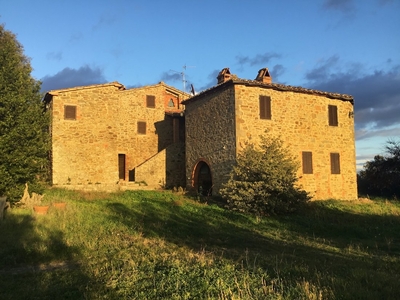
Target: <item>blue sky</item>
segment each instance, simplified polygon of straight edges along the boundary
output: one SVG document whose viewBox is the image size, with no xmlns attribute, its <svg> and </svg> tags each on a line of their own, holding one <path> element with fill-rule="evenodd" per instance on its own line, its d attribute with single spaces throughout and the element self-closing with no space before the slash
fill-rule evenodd
<svg viewBox="0 0 400 300">
<path fill-rule="evenodd" d="M 229 67 L 231 72 L 241 78 L 254 79 L 259 69 L 269 67 L 273 82 L 353 95 L 355 100 L 356 143 L 358 169 L 366 161 L 383 152 L 385 143 L 389 139 L 400 139 L 400 0 L 305 0 L 301 1 L 283 0 L 188 0 L 184 1 L 172 0 L 96 0 L 0 0 L 0 22 L 9 30 L 16 34 L 34 68 L 33 76 L 43 82 L 43 91 L 74 86 L 117 81 L 130 88 L 162 81 L 183 90 L 182 72 L 185 76 L 187 90 L 191 83 L 197 92 L 215 85 L 218 72 L 225 67 Z"/>
</svg>

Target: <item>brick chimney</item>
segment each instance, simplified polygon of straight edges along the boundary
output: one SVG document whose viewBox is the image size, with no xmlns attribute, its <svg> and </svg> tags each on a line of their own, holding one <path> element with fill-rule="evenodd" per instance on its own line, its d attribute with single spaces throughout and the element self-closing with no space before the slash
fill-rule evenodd
<svg viewBox="0 0 400 300">
<path fill-rule="evenodd" d="M 265 83 L 272 83 L 272 77 L 270 76 L 268 68 L 263 68 L 258 71 L 258 74 L 255 80 L 258 81 Z"/>
<path fill-rule="evenodd" d="M 217 77 L 218 83 L 218 84 L 223 83 L 231 79 L 232 78 L 229 68 L 225 68 L 221 70 Z"/>
</svg>

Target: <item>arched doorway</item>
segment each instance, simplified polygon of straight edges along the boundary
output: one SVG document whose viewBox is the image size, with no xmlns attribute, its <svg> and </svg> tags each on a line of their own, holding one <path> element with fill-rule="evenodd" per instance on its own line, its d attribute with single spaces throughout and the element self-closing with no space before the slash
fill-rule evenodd
<svg viewBox="0 0 400 300">
<path fill-rule="evenodd" d="M 211 196 L 212 194 L 212 177 L 210 168 L 208 164 L 204 161 L 199 161 L 196 165 L 194 171 L 193 181 L 194 179 L 193 185 L 197 193 L 204 196 Z"/>
</svg>

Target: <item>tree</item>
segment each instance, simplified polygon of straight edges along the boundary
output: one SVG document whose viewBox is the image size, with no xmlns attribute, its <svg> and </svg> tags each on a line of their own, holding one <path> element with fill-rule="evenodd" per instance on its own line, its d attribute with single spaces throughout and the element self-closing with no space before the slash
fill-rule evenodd
<svg viewBox="0 0 400 300">
<path fill-rule="evenodd" d="M 374 196 L 389 197 L 389 198 L 393 197 L 397 198 L 400 197 L 400 141 L 390 140 L 386 144 L 385 148 L 386 152 L 386 155 L 378 155 L 374 157 L 374 160 L 368 161 L 364 164 L 363 170 L 359 172 L 358 178 L 359 194 L 366 194 Z"/>
<path fill-rule="evenodd" d="M 279 139 L 261 136 L 261 143 L 259 149 L 253 144 L 248 144 L 237 158 L 237 163 L 231 172 L 229 181 L 224 185 L 221 191 L 221 195 L 227 202 L 227 207 L 230 209 L 258 215 L 275 214 L 283 214 L 295 211 L 303 204 L 310 199 L 307 192 L 303 191 L 296 185 L 297 181 L 296 173 L 298 166 L 294 158 L 290 156 L 287 149 L 283 147 L 283 143 Z"/>
<path fill-rule="evenodd" d="M 49 118 L 44 106 L 40 92 L 40 82 L 34 79 L 31 75 L 32 70 L 29 59 L 24 55 L 22 46 L 12 32 L 5 30 L 4 25 L 0 25 L 0 195 L 6 195 L 11 201 L 15 201 L 22 196 L 25 183 L 29 183 L 32 191 L 40 192 L 40 183 L 44 181 L 48 173 L 49 159 L 49 138 L 48 134 Z"/>
</svg>

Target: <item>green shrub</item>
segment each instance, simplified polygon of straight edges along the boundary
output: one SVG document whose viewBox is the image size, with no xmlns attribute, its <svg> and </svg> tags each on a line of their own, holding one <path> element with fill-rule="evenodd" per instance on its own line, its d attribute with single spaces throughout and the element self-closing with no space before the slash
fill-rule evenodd
<svg viewBox="0 0 400 300">
<path fill-rule="evenodd" d="M 306 192 L 296 185 L 297 179 L 296 173 L 298 166 L 294 158 L 290 156 L 287 149 L 283 147 L 282 141 L 276 138 L 261 136 L 261 143 L 258 148 L 253 144 L 248 144 L 237 158 L 237 163 L 231 172 L 229 181 L 225 184 L 221 190 L 221 195 L 227 202 L 227 207 L 232 210 L 259 215 L 282 214 L 293 212 L 310 199 L 307 192 Z"/>
</svg>

